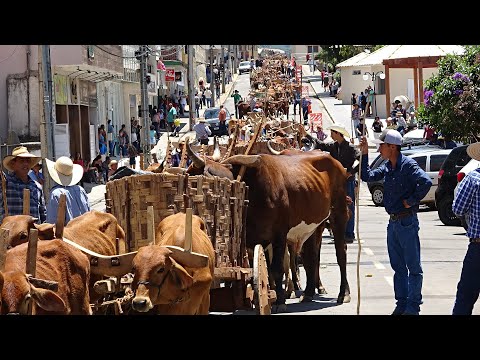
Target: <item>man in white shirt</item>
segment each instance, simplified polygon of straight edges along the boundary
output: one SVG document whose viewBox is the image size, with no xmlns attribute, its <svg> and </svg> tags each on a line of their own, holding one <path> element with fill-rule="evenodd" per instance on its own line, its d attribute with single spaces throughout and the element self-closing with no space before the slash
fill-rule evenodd
<svg viewBox="0 0 480 360">
<path fill-rule="evenodd" d="M 196 140 L 200 142 L 200 144 L 207 145 L 208 145 L 208 138 L 211 134 L 211 131 L 205 119 L 199 119 L 197 124 L 195 125 L 194 125 L 193 129 L 196 133 Z"/>
<path fill-rule="evenodd" d="M 207 105 L 207 107 L 211 107 L 211 101 L 212 93 L 210 89 L 208 88 L 207 88 L 204 93 Z"/>
</svg>

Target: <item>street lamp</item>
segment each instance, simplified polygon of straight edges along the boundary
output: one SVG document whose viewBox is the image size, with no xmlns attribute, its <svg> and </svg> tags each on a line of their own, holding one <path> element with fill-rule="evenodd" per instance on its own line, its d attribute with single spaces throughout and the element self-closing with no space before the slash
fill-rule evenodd
<svg viewBox="0 0 480 360">
<path fill-rule="evenodd" d="M 385 79 L 385 74 L 383 71 L 379 71 L 375 73 L 374 72 L 370 73 L 371 72 L 365 72 L 363 75 L 363 80 L 367 81 L 369 79 L 369 75 L 370 76 L 373 82 L 374 89 L 374 100 L 375 112 L 375 116 L 377 116 L 376 94 L 376 78 L 379 77 L 381 78 L 379 79 Z"/>
</svg>

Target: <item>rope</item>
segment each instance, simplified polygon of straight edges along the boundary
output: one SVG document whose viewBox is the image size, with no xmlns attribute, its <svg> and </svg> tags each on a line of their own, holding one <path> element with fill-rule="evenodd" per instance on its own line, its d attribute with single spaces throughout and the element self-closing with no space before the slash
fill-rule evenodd
<svg viewBox="0 0 480 360">
<path fill-rule="evenodd" d="M 358 188 L 355 192 L 355 212 L 356 216 L 355 220 L 356 224 L 356 236 L 358 245 L 357 258 L 356 270 L 357 280 L 357 303 L 356 312 L 358 316 L 360 313 L 361 294 L 360 287 L 360 259 L 362 247 L 361 245 L 361 241 L 359 233 L 359 198 L 361 178 L 362 156 L 363 156 L 362 151 L 360 151 L 358 177 Z M 364 119 L 364 124 L 362 132 L 362 137 L 366 136 L 365 135 L 366 129 L 366 123 Z"/>
</svg>

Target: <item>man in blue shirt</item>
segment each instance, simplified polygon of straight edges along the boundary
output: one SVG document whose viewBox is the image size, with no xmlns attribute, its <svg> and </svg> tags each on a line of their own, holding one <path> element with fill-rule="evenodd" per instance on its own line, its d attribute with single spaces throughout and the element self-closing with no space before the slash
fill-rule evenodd
<svg viewBox="0 0 480 360">
<path fill-rule="evenodd" d="M 26 147 L 22 146 L 13 149 L 12 154 L 7 156 L 3 160 L 3 167 L 10 172 L 5 174 L 6 183 L 6 187 L 0 191 L 0 223 L 6 215 L 5 209 L 8 208 L 8 215 L 23 215 L 23 189 L 29 189 L 30 193 L 30 215 L 35 218 L 38 224 L 43 223 L 46 218 L 46 213 L 45 202 L 42 189 L 40 189 L 32 178 L 28 174 L 31 168 L 41 160 L 41 158 L 30 153 Z M 6 205 L 5 202 L 5 195 L 6 197 Z"/>
<path fill-rule="evenodd" d="M 455 303 L 452 314 L 455 315 L 471 315 L 474 306 L 478 298 L 480 291 L 480 275 L 479 277 L 480 264 L 480 169 L 475 169 L 467 174 L 459 184 L 458 189 L 453 201 L 452 208 L 453 212 L 458 216 L 466 215 L 468 218 L 468 227 L 467 234 L 470 242 L 464 260 L 460 279 L 458 283 Z M 467 154 L 472 158 L 476 160 L 480 160 L 480 142 L 467 146 Z"/>
<path fill-rule="evenodd" d="M 64 225 L 67 225 L 70 220 L 83 214 L 90 211 L 88 197 L 83 187 L 77 185 L 83 175 L 83 169 L 79 164 L 74 164 L 70 158 L 62 156 L 54 162 L 46 158 L 47 168 L 51 178 L 56 184 L 52 188 L 50 192 L 50 197 L 47 209 L 47 222 L 55 225 L 57 218 L 57 214 L 61 194 L 66 194 L 66 203 L 65 220 Z"/>
<path fill-rule="evenodd" d="M 361 179 L 366 182 L 379 180 L 384 178 L 384 207 L 390 218 L 387 230 L 387 247 L 391 266 L 394 271 L 394 287 L 396 307 L 391 315 L 400 315 L 405 314 L 418 315 L 422 301 L 421 289 L 422 289 L 423 274 L 420 257 L 419 226 L 417 215 L 420 200 L 427 194 L 432 184 L 431 179 L 419 166 L 415 160 L 401 154 L 402 137 L 398 131 L 388 128 L 379 138 L 371 141 L 380 145 L 379 150 L 383 159 L 389 160 L 375 170 L 370 170 L 368 163 L 368 145 L 366 137 L 361 137 L 360 148 L 362 152 Z"/>
</svg>

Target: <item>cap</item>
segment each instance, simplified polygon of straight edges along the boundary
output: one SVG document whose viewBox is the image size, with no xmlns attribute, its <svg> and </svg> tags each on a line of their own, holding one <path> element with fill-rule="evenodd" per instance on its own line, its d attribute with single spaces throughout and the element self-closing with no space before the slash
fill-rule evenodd
<svg viewBox="0 0 480 360">
<path fill-rule="evenodd" d="M 402 145 L 402 137 L 400 133 L 396 130 L 392 129 L 388 129 L 384 131 L 383 131 L 379 138 L 380 139 L 372 139 L 371 141 L 376 144 L 380 144 L 384 143 L 396 145 Z"/>
</svg>

